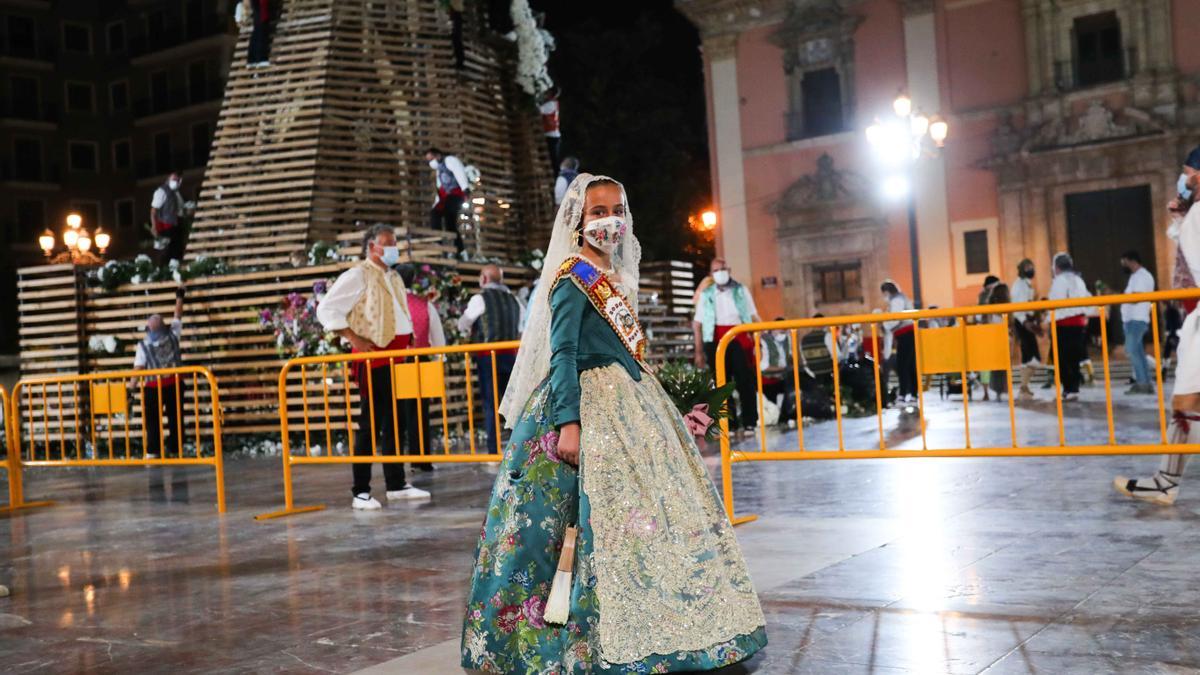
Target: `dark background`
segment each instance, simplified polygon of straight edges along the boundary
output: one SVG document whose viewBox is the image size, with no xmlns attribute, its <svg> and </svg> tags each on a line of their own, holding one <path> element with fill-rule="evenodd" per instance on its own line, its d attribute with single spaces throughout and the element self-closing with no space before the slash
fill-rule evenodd
<svg viewBox="0 0 1200 675">
<path fill-rule="evenodd" d="M 609 175 L 625 184 L 645 260 L 687 259 L 699 262 L 711 255 L 711 245 L 688 226 L 688 217 L 712 205 L 707 143 L 706 106 L 698 32 L 667 0 L 619 0 L 608 4 L 555 0 L 530 0 L 534 11 L 545 12 L 545 28 L 551 32 L 557 45 L 550 58 L 550 74 L 560 89 L 562 154 L 580 157 L 582 171 Z"/>
</svg>

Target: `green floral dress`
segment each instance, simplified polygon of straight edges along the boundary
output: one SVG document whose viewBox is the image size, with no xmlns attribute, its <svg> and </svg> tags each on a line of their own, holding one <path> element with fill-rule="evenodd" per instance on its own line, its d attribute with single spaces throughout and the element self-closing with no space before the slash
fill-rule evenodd
<svg viewBox="0 0 1200 675">
<path fill-rule="evenodd" d="M 763 616 L 738 545 L 698 451 L 677 410 L 653 376 L 645 375 L 608 323 L 593 306 L 578 279 L 560 279 L 552 289 L 551 375 L 531 396 L 508 442 L 481 532 L 463 629 L 462 666 L 495 673 L 551 675 L 574 673 L 655 673 L 714 669 L 746 659 L 766 645 Z M 569 619 L 565 625 L 549 625 L 542 619 L 567 525 L 579 526 Z M 556 454 L 559 426 L 577 420 L 582 426 L 579 470 L 561 461 Z"/>
</svg>

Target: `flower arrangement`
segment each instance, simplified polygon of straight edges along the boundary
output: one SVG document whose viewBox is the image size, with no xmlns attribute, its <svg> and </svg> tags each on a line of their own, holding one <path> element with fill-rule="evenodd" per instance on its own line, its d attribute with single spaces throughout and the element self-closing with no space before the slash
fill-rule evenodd
<svg viewBox="0 0 1200 675">
<path fill-rule="evenodd" d="M 178 283 L 200 277 L 220 276 L 230 273 L 231 269 L 222 259 L 201 256 L 186 266 L 181 266 L 178 260 L 171 260 L 168 267 L 163 268 L 155 264 L 148 255 L 140 254 L 133 260 L 111 260 L 95 270 L 89 272 L 88 277 L 92 283 L 99 286 L 106 292 L 113 292 L 122 285 L 170 281 Z"/>
<path fill-rule="evenodd" d="M 659 368 L 657 375 L 661 384 L 685 419 L 688 429 L 699 439 L 715 440 L 720 434 L 719 420 L 732 417 L 728 403 L 736 384 L 731 381 L 720 387 L 716 387 L 710 371 L 695 366 L 685 360 L 669 361 Z"/>
<path fill-rule="evenodd" d="M 547 65 L 549 54 L 554 48 L 554 41 L 551 35 L 539 26 L 527 0 L 513 0 L 510 10 L 514 26 L 518 52 L 518 64 L 516 78 L 518 84 L 528 95 L 539 96 L 552 88 L 553 82 L 548 73 Z"/>
<path fill-rule="evenodd" d="M 89 337 L 88 342 L 88 349 L 90 353 L 101 354 L 116 354 L 120 352 L 121 343 L 119 339 L 112 335 L 94 335 Z"/>
<path fill-rule="evenodd" d="M 518 262 L 523 266 L 528 267 L 536 271 L 540 272 L 544 265 L 545 253 L 540 249 L 534 249 L 521 257 Z"/>
<path fill-rule="evenodd" d="M 317 241 L 311 247 L 308 252 L 307 263 L 311 266 L 336 263 L 343 259 L 336 245 L 322 241 Z"/>
<path fill-rule="evenodd" d="M 316 307 L 328 288 L 330 282 L 319 280 L 314 283 L 311 297 L 305 297 L 302 293 L 293 292 L 284 297 L 276 307 L 263 309 L 259 313 L 258 322 L 260 326 L 271 329 L 275 336 L 276 349 L 281 358 L 345 353 L 345 349 L 340 338 L 332 332 L 326 332 L 316 317 Z"/>
</svg>

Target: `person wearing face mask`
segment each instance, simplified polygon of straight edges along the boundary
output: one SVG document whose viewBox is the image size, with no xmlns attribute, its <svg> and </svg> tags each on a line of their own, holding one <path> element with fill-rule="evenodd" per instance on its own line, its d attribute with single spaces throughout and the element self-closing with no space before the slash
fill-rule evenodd
<svg viewBox="0 0 1200 675">
<path fill-rule="evenodd" d="M 1135 382 L 1126 394 L 1154 394 L 1155 389 L 1150 376 L 1150 369 L 1145 352 L 1144 338 L 1150 326 L 1151 303 L 1147 302 L 1122 305 L 1120 311 L 1124 332 L 1124 344 L 1126 353 L 1132 365 Z M 1141 264 L 1140 256 L 1137 251 L 1130 250 L 1122 254 L 1120 262 L 1123 272 L 1130 276 L 1124 293 L 1128 294 L 1153 292 L 1155 288 L 1155 280 L 1148 270 Z"/>
<path fill-rule="evenodd" d="M 1025 400 L 1033 399 L 1034 394 L 1030 387 L 1034 375 L 1041 364 L 1038 337 L 1042 331 L 1037 312 L 1024 311 L 1012 313 L 1013 332 L 1018 342 L 1021 360 L 1019 397 Z M 1017 267 L 1018 277 L 1011 285 L 1010 295 L 1013 303 L 1023 303 L 1032 302 L 1037 299 L 1037 293 L 1033 283 L 1035 268 L 1033 261 L 1027 258 L 1019 262 Z"/>
<path fill-rule="evenodd" d="M 184 235 L 181 219 L 185 214 L 186 205 L 180 190 L 182 184 L 179 172 L 172 172 L 164 183 L 156 189 L 152 197 L 150 217 L 156 237 L 167 239 L 167 245 L 159 254 L 159 266 L 167 266 L 172 259 L 182 262 L 185 244 Z"/>
<path fill-rule="evenodd" d="M 458 157 L 445 153 L 437 147 L 429 147 L 424 157 L 435 174 L 436 196 L 431 211 L 431 228 L 454 233 L 456 250 L 461 255 L 465 248 L 459 227 L 459 219 L 462 213 L 462 208 L 469 196 L 470 183 L 463 163 Z"/>
<path fill-rule="evenodd" d="M 353 353 L 399 350 L 409 348 L 413 331 L 405 285 L 392 267 L 399 262 L 400 255 L 393 227 L 378 222 L 364 233 L 364 260 L 341 274 L 318 304 L 317 318 L 327 331 L 334 332 L 351 344 Z M 397 454 L 395 437 L 405 437 L 405 423 L 392 390 L 392 380 L 388 359 L 357 361 L 354 377 L 359 388 L 361 401 L 353 450 L 355 455 L 371 455 L 374 447 L 382 454 Z M 387 500 L 394 501 L 430 497 L 428 492 L 407 484 L 403 463 L 383 463 Z M 371 463 L 354 463 L 351 508 L 366 510 L 380 509 L 382 505 L 370 495 Z"/>
<path fill-rule="evenodd" d="M 696 310 L 693 323 L 694 363 L 698 368 L 714 367 L 717 345 L 725 334 L 737 325 L 761 321 L 752 296 L 746 287 L 732 279 L 727 262 L 722 258 L 714 258 L 710 265 L 712 282 L 697 293 Z M 753 360 L 754 348 L 750 333 L 737 335 L 727 349 L 725 356 L 726 376 L 736 383 L 741 414 L 734 418 L 735 427 L 739 421 L 742 430 L 753 430 L 757 424 L 757 386 Z"/>
<path fill-rule="evenodd" d="M 469 335 L 472 343 L 512 341 L 520 339 L 520 327 L 524 319 L 525 307 L 503 282 L 503 273 L 500 267 L 490 263 L 481 269 L 478 282 L 481 290 L 471 297 L 458 323 L 459 332 Z M 497 350 L 495 360 L 495 381 L 493 381 L 492 357 L 490 353 L 480 353 L 473 358 L 480 383 L 480 395 L 484 426 L 488 440 L 487 452 L 497 452 L 496 405 L 507 387 L 516 356 L 516 350 Z"/>
<path fill-rule="evenodd" d="M 1084 307 L 1056 309 L 1054 326 L 1058 345 L 1057 360 L 1059 367 L 1063 401 L 1077 401 L 1082 381 L 1081 364 L 1087 357 L 1087 335 L 1088 309 Z M 1092 296 L 1086 284 L 1075 270 L 1072 257 L 1067 252 L 1059 252 L 1052 259 L 1053 278 L 1048 297 L 1051 300 L 1077 299 Z"/>
<path fill-rule="evenodd" d="M 1186 317 L 1178 333 L 1179 339 L 1174 388 L 1171 401 L 1172 415 L 1169 437 L 1170 444 L 1200 444 L 1200 312 L 1196 311 L 1196 300 L 1181 301 Z M 1176 260 L 1172 281 L 1173 288 L 1195 288 L 1200 277 L 1200 209 L 1195 206 L 1196 194 L 1200 187 L 1200 145 L 1187 154 L 1177 185 L 1178 197 L 1167 205 L 1173 218 L 1167 236 L 1177 243 Z M 1149 477 L 1133 479 L 1122 476 L 1115 477 L 1114 486 L 1117 491 L 1131 497 L 1162 505 L 1172 505 L 1178 496 L 1188 455 L 1163 455 L 1158 470 Z"/>
<path fill-rule="evenodd" d="M 646 339 L 637 314 L 640 250 L 622 186 L 609 178 L 580 174 L 571 185 L 558 212 L 513 376 L 501 407 L 511 431 L 477 543 L 462 631 L 461 666 L 496 673 L 629 673 L 710 672 L 750 657 L 767 643 L 762 611 L 738 544 L 696 444 L 697 419 L 689 426 L 645 360 Z"/>
<path fill-rule="evenodd" d="M 177 375 L 164 376 L 130 380 L 129 388 L 141 388 L 143 398 L 145 447 L 143 452 L 147 458 L 166 457 L 173 455 L 183 456 L 184 446 L 183 428 L 180 417 L 181 402 L 180 397 L 181 392 Z M 182 321 L 184 290 L 182 286 L 177 289 L 173 320 L 167 325 L 160 314 L 153 314 L 147 318 L 145 336 L 136 347 L 133 365 L 133 370 L 152 370 L 178 367 L 182 365 L 180 341 L 182 333 Z M 165 429 L 170 435 L 169 441 L 162 436 Z"/>
</svg>

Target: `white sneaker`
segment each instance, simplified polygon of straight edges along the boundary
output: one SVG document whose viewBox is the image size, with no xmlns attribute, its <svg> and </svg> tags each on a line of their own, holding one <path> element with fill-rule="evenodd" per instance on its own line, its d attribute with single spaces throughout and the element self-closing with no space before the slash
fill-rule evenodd
<svg viewBox="0 0 1200 675">
<path fill-rule="evenodd" d="M 431 496 L 429 492 L 410 485 L 400 490 L 386 492 L 388 502 L 428 498 Z"/>
<path fill-rule="evenodd" d="M 1178 496 L 1179 484 L 1177 477 L 1158 472 L 1153 477 L 1146 479 L 1130 479 L 1123 476 L 1118 476 L 1114 479 L 1113 483 L 1116 490 L 1127 496 L 1165 506 L 1172 505 Z"/>
<path fill-rule="evenodd" d="M 352 501 L 352 508 L 356 510 L 377 510 L 382 508 L 382 505 L 368 493 L 362 493 L 355 496 Z"/>
</svg>

